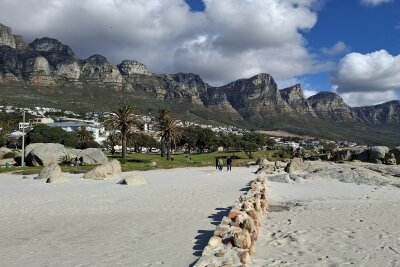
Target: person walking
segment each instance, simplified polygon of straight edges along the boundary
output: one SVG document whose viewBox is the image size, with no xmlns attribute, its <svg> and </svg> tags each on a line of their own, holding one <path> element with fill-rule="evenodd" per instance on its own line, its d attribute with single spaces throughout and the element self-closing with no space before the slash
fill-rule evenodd
<svg viewBox="0 0 400 267">
<path fill-rule="evenodd" d="M 224 163 L 222 158 L 218 158 L 218 168 L 221 172 L 222 171 Z"/>
<path fill-rule="evenodd" d="M 219 159 L 217 156 L 215 159 L 215 164 L 217 170 L 219 167 Z"/>
<path fill-rule="evenodd" d="M 232 159 L 233 158 L 229 157 L 227 159 L 227 171 L 231 171 L 232 167 Z"/>
</svg>

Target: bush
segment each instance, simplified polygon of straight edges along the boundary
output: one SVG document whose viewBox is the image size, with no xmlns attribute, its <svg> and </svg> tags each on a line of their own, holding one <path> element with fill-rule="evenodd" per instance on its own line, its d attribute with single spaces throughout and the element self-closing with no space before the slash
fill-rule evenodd
<svg viewBox="0 0 400 267">
<path fill-rule="evenodd" d="M 32 129 L 27 135 L 27 144 L 36 143 L 58 143 L 68 147 L 76 147 L 77 141 L 75 135 L 65 131 L 61 128 L 57 127 L 51 127 L 43 124 L 39 124 Z"/>
<path fill-rule="evenodd" d="M 92 140 L 90 141 L 88 141 L 78 142 L 76 148 L 79 149 L 96 148 L 100 148 L 101 146 L 96 141 Z"/>
</svg>

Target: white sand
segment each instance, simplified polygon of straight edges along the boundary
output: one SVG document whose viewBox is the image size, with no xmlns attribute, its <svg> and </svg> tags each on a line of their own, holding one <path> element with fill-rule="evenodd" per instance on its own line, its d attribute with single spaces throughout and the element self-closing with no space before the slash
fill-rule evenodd
<svg viewBox="0 0 400 267">
<path fill-rule="evenodd" d="M 270 182 L 270 204 L 287 204 L 293 207 L 288 211 L 270 212 L 263 224 L 253 260 L 252 266 L 381 266 L 400 266 L 400 189 L 392 186 L 385 186 L 357 185 L 353 183 L 343 183 L 336 180 L 319 179 L 293 184 Z"/>
<path fill-rule="evenodd" d="M 71 181 L 67 184 L 45 184 L 43 180 L 23 179 L 21 175 L 0 174 L 0 266 L 175 266 L 188 266 L 196 260 L 215 227 L 213 220 L 220 221 L 226 210 L 238 197 L 248 182 L 254 179 L 253 168 L 234 168 L 232 172 L 220 172 L 211 168 L 196 168 L 124 173 L 122 177 L 136 174 L 147 178 L 148 185 L 132 186 L 117 185 L 119 178 L 101 181 L 82 180 L 80 175 L 70 175 Z"/>
</svg>

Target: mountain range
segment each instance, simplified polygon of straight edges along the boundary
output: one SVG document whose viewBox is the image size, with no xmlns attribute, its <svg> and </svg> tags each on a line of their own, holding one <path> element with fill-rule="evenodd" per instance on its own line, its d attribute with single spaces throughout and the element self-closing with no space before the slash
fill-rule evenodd
<svg viewBox="0 0 400 267">
<path fill-rule="evenodd" d="M 79 59 L 70 47 L 52 38 L 39 38 L 30 43 L 25 42 L 22 36 L 12 34 L 12 29 L 0 24 L 0 88 L 3 96 L 0 101 L 9 104 L 51 104 L 60 105 L 71 109 L 112 108 L 124 102 L 136 104 L 143 111 L 150 111 L 164 105 L 175 108 L 180 107 L 178 115 L 191 114 L 203 119 L 236 124 L 259 129 L 268 128 L 289 130 L 300 133 L 336 138 L 347 138 L 368 143 L 376 143 L 382 140 L 386 143 L 399 144 L 397 131 L 400 127 L 400 101 L 392 101 L 378 105 L 363 107 L 349 107 L 340 96 L 332 92 L 321 92 L 306 99 L 300 84 L 280 90 L 271 75 L 262 73 L 246 79 L 241 79 L 222 86 L 212 86 L 203 81 L 199 75 L 188 73 L 166 74 L 154 74 L 143 64 L 134 60 L 125 60 L 117 65 L 111 64 L 104 56 L 95 54 L 86 59 Z M 351 132 L 368 131 L 360 135 Z M 387 135 L 385 140 L 381 134 Z"/>
</svg>

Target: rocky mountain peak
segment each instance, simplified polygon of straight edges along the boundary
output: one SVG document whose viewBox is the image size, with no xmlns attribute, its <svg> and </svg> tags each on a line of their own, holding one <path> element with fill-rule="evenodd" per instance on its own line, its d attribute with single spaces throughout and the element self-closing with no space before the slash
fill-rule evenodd
<svg viewBox="0 0 400 267">
<path fill-rule="evenodd" d="M 355 116 L 350 108 L 344 101 L 340 96 L 335 93 L 331 92 L 320 92 L 315 95 L 310 97 L 307 99 L 310 104 L 314 110 L 318 117 L 325 119 L 339 121 L 344 121 L 355 120 Z"/>
<path fill-rule="evenodd" d="M 294 86 L 283 89 L 280 90 L 280 94 L 282 98 L 292 109 L 293 110 L 299 113 L 306 114 L 308 114 L 315 117 L 316 116 L 313 109 L 307 100 L 308 99 L 305 99 L 303 91 L 300 84 L 299 84 L 294 85 Z"/>
<path fill-rule="evenodd" d="M 16 48 L 15 39 L 12 33 L 12 32 L 11 28 L 6 26 L 2 24 L 0 24 L 0 46 L 8 46 L 15 49 Z"/>
<path fill-rule="evenodd" d="M 85 60 L 85 62 L 90 64 L 99 65 L 108 64 L 108 62 L 107 58 L 103 56 L 98 54 L 95 54 L 91 56 Z"/>
<path fill-rule="evenodd" d="M 204 82 L 199 75 L 191 73 L 177 73 L 175 74 L 171 74 L 171 76 L 176 82 L 187 85 L 189 87 L 201 87 L 206 88 L 210 86 Z"/>
<path fill-rule="evenodd" d="M 57 68 L 57 65 L 67 62 L 71 62 L 76 60 L 75 55 L 71 48 L 68 46 L 63 44 L 57 40 L 52 38 L 44 37 L 45 38 L 36 39 L 31 43 L 29 45 L 32 49 L 38 52 L 48 60 L 50 64 L 55 68 Z"/>
<path fill-rule="evenodd" d="M 145 65 L 135 60 L 123 60 L 122 63 L 117 66 L 121 73 L 124 77 L 129 77 L 137 74 L 141 75 L 145 75 L 149 76 L 152 75 L 152 74 Z"/>
</svg>

